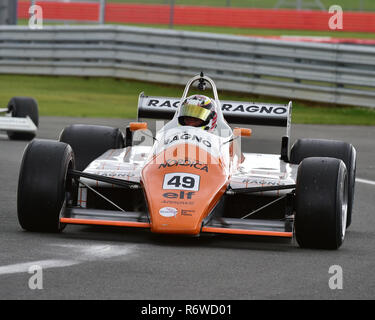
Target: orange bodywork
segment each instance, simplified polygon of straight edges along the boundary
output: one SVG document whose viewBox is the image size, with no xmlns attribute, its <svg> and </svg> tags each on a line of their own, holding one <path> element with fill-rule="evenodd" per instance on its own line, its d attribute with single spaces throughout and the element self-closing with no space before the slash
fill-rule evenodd
<svg viewBox="0 0 375 320">
<path fill-rule="evenodd" d="M 245 235 L 264 236 L 281 237 L 292 238 L 293 236 L 293 232 L 278 232 L 274 231 L 256 230 L 247 230 L 239 229 L 227 228 L 207 227 L 203 227 L 201 232 L 214 233 L 232 234 L 241 235 Z"/>
<path fill-rule="evenodd" d="M 148 128 L 148 124 L 145 122 L 131 122 L 129 125 L 130 130 L 133 131 L 142 130 L 146 130 Z"/>
<path fill-rule="evenodd" d="M 92 219 L 87 219 L 65 218 L 60 218 L 60 222 L 63 223 L 70 224 L 91 225 L 113 226 L 124 227 L 132 227 L 145 228 L 149 228 L 151 224 L 143 222 L 121 221 L 104 220 Z"/>
<path fill-rule="evenodd" d="M 197 146 L 185 143 L 170 147 L 154 157 L 142 170 L 142 180 L 150 215 L 151 225 L 151 231 L 158 233 L 172 233 L 196 235 L 200 233 L 203 220 L 215 206 L 225 191 L 228 183 L 228 175 L 223 164 L 220 159 L 216 159 L 207 152 Z"/>
</svg>

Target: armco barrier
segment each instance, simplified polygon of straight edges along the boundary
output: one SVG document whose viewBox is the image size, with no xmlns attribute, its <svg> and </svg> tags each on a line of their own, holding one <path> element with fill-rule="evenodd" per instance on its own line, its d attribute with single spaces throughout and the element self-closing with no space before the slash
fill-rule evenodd
<svg viewBox="0 0 375 320">
<path fill-rule="evenodd" d="M 41 30 L 32 30 L 26 27 L 0 27 L 0 73 L 19 74 L 90 76 L 102 76 L 141 80 L 182 85 L 193 75 L 203 71 L 217 82 L 218 88 L 240 92 L 281 97 L 288 99 L 299 99 L 338 104 L 371 107 L 375 107 L 375 47 L 335 44 L 304 43 L 217 34 L 107 25 L 79 27 L 48 26 Z"/>
<path fill-rule="evenodd" d="M 298 30 L 319 30 L 330 31 L 328 23 L 333 14 L 321 11 L 303 10 L 285 10 L 235 8 L 219 7 L 187 6 L 175 5 L 174 10 L 174 25 L 183 25 L 218 26 L 245 28 L 287 29 Z M 106 6 L 105 22 L 113 23 L 169 24 L 170 14 L 170 5 L 124 4 L 108 3 Z M 99 3 L 75 3 L 51 1 L 37 1 L 36 3 L 42 6 L 45 19 L 55 20 L 98 21 Z M 364 32 L 375 32 L 375 13 L 369 12 L 345 12 L 343 16 L 344 26 L 343 31 Z M 30 1 L 19 1 L 19 10 L 18 17 L 26 19 L 30 16 L 28 12 Z"/>
</svg>

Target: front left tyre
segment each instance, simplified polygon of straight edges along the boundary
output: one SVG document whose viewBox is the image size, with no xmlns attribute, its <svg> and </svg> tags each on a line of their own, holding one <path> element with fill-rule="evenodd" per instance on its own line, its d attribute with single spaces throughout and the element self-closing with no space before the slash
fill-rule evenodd
<svg viewBox="0 0 375 320">
<path fill-rule="evenodd" d="M 324 157 L 311 157 L 303 160 L 299 166 L 297 176 L 297 180 L 295 194 L 295 231 L 296 239 L 300 247 L 305 248 L 338 249 L 343 243 L 345 236 L 347 222 L 348 202 L 348 178 L 346 166 L 342 160 Z"/>
<path fill-rule="evenodd" d="M 356 150 L 353 145 L 345 142 L 320 139 L 298 139 L 291 149 L 290 163 L 295 164 L 300 164 L 305 159 L 311 157 L 328 157 L 340 159 L 344 162 L 347 170 L 348 178 L 348 199 L 347 228 L 351 225 L 352 219 L 354 196 L 355 187 L 356 167 Z"/>
<path fill-rule="evenodd" d="M 50 140 L 34 139 L 25 149 L 21 165 L 18 185 L 17 204 L 18 219 L 22 228 L 28 231 L 49 232 L 59 232 L 66 226 L 60 223 L 60 216 L 66 203 L 73 201 L 75 193 L 75 185 L 74 180 L 68 177 L 68 169 L 74 169 L 74 155 L 70 146 L 65 143 Z"/>
</svg>

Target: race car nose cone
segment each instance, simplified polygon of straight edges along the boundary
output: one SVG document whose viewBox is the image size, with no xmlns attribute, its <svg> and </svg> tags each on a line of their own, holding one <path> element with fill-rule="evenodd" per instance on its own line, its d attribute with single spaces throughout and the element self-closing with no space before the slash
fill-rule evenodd
<svg viewBox="0 0 375 320">
<path fill-rule="evenodd" d="M 210 212 L 220 198 L 224 194 L 226 187 L 227 177 L 222 167 L 217 160 L 203 150 L 199 150 L 199 157 L 190 158 L 188 157 L 181 157 L 182 152 L 186 145 L 182 144 L 170 148 L 161 153 L 143 168 L 142 178 L 151 219 L 151 231 L 158 233 L 167 233 L 196 235 L 200 233 L 201 225 L 203 220 Z"/>
</svg>

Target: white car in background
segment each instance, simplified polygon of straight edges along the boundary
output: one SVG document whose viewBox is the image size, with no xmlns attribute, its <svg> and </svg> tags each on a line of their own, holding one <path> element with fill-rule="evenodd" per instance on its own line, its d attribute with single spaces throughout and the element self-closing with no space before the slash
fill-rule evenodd
<svg viewBox="0 0 375 320">
<path fill-rule="evenodd" d="M 37 130 L 39 123 L 39 116 L 38 105 L 35 99 L 28 97 L 14 97 L 10 99 L 6 108 L 0 108 L 0 118 L 0 131 L 5 131 L 11 140 L 32 140 L 36 135 Z"/>
</svg>

